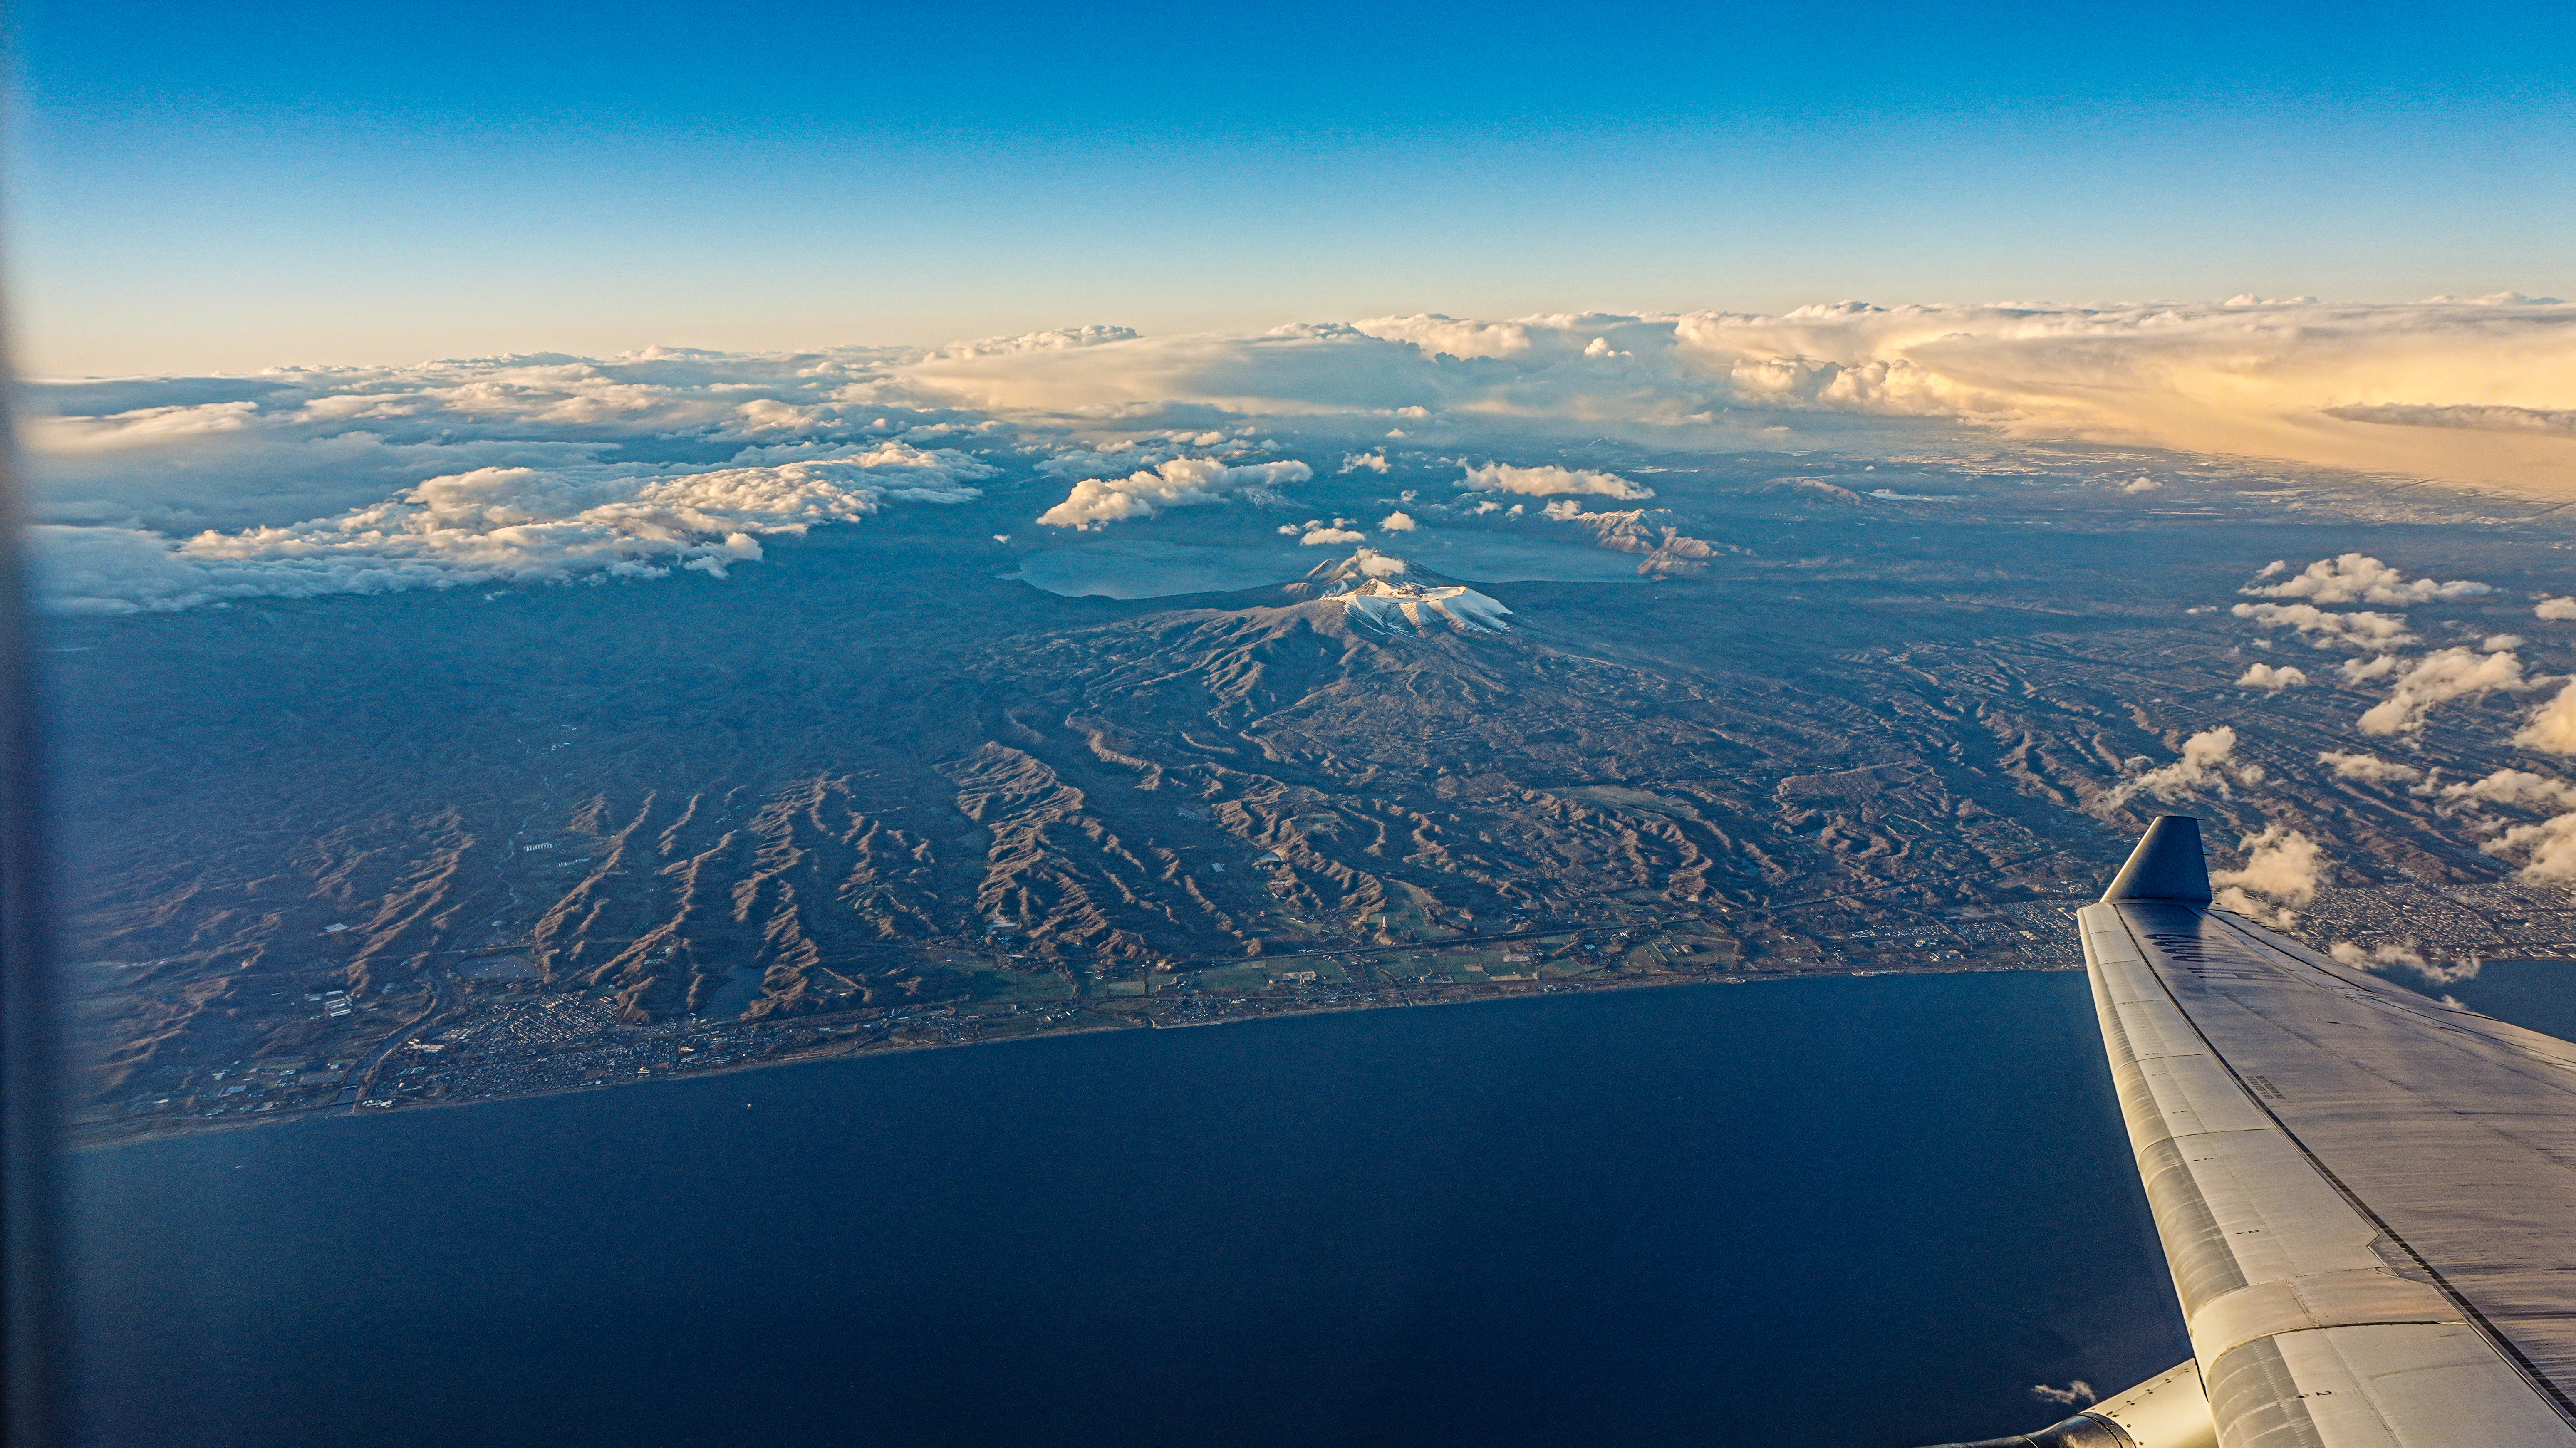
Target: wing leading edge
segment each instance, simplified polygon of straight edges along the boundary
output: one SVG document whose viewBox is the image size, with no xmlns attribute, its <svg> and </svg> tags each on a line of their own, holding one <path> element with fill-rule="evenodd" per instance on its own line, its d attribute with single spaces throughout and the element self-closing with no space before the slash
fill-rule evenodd
<svg viewBox="0 0 2576 1448">
<path fill-rule="evenodd" d="M 2576 1046 L 2407 992 L 2211 907 L 2196 820 L 2159 819 L 2103 900 L 2078 914 L 2102 1036 L 2223 1448 L 2411 1448 L 2415 1445 L 2576 1448 Z"/>
</svg>

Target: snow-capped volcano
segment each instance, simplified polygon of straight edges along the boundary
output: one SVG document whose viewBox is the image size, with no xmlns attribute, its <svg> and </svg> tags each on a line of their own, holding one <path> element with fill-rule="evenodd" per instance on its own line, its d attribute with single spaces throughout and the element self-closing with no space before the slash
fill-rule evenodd
<svg viewBox="0 0 2576 1448">
<path fill-rule="evenodd" d="M 1362 547 L 1349 557 L 1320 564 L 1300 583 L 1287 586 L 1290 594 L 1341 607 L 1351 624 L 1387 632 L 1426 632 L 1443 625 L 1459 633 L 1508 633 L 1510 610 L 1497 601 L 1453 580 L 1413 570 L 1403 559 Z"/>
</svg>

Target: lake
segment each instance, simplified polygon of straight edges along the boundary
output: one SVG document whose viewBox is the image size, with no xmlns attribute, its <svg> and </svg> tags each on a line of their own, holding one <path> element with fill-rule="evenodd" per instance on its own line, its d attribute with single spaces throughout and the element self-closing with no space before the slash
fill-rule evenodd
<svg viewBox="0 0 2576 1448">
<path fill-rule="evenodd" d="M 1874 1448 L 2027 1430 L 2062 1414 L 2030 1396 L 2036 1382 L 2122 1387 L 2188 1355 L 2125 1146 L 2080 972 L 1838 978 L 1584 994 L 883 1056 L 488 1105 L 327 1119 L 94 1151 L 78 1157 L 81 1416 L 91 1443 L 160 1445 L 753 1444 L 1785 1444 Z"/>
</svg>

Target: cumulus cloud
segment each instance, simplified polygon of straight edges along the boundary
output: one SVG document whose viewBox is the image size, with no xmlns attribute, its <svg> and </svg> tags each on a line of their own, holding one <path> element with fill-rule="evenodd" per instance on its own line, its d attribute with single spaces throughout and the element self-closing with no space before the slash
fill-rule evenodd
<svg viewBox="0 0 2576 1448">
<path fill-rule="evenodd" d="M 2465 580 L 2438 582 L 2428 577 L 2407 580 L 2399 570 L 2359 552 L 2349 552 L 2334 558 L 2319 560 L 2295 576 L 2275 585 L 2246 587 L 2240 591 L 2250 596 L 2307 599 L 2320 604 L 2372 603 L 2377 604 L 2420 604 L 2482 596 L 2493 592 L 2491 585 Z"/>
<path fill-rule="evenodd" d="M 2576 806 L 2576 787 L 2564 781 L 2532 772 L 2507 768 L 2497 770 L 2478 780 L 2444 786 L 2438 791 L 2444 799 L 2472 799 L 2493 803 L 2567 808 Z"/>
<path fill-rule="evenodd" d="M 2485 653 L 2458 647 L 2433 651 L 2396 672 L 2391 696 L 2363 713 L 2358 722 L 2363 733 L 2385 735 L 2421 731 L 2433 709 L 2449 701 L 2503 691 L 2517 691 L 2535 687 L 2523 677 L 2521 660 L 2513 652 Z"/>
<path fill-rule="evenodd" d="M 1559 466 L 1518 467 L 1489 462 L 1481 466 L 1462 465 L 1465 474 L 1458 486 L 1462 491 L 1500 491 L 1539 496 L 1570 494 L 1606 496 L 1623 500 L 1652 499 L 1653 490 L 1612 473 L 1570 469 Z"/>
<path fill-rule="evenodd" d="M 2159 490 L 2164 485 L 2149 477 L 2142 475 L 2120 486 L 2122 492 L 2134 494 Z"/>
<path fill-rule="evenodd" d="M 2178 759 L 2166 765 L 2145 770 L 2115 787 L 2104 798 L 2109 807 L 2118 808 L 2140 794 L 2149 794 L 2169 802 L 2208 788 L 2226 796 L 2229 780 L 2249 786 L 2261 782 L 2264 773 L 2259 765 L 2238 763 L 2235 759 L 2237 736 L 2232 727 L 2223 726 L 2189 736 Z"/>
<path fill-rule="evenodd" d="M 2239 841 L 2249 856 L 2241 869 L 2211 871 L 2211 884 L 2220 888 L 2214 902 L 2216 906 L 2284 929 L 2296 922 L 2295 909 L 2312 902 L 2320 881 L 2320 850 L 2316 842 L 2302 832 L 2275 823 Z"/>
<path fill-rule="evenodd" d="M 2576 680 L 2572 680 L 2536 712 L 2512 738 L 2515 744 L 2545 752 L 2566 755 L 2576 755 Z"/>
<path fill-rule="evenodd" d="M 2576 784 L 2546 775 L 2508 768 L 2499 769 L 2478 780 L 2440 787 L 2439 795 L 2446 800 L 2479 802 L 2540 811 L 2560 811 L 2542 822 L 2504 825 L 2500 833 L 2480 846 L 2484 852 L 2502 856 L 2521 854 L 2527 858 L 2521 875 L 2536 881 L 2576 881 Z M 2485 829 L 2497 829 L 2500 821 L 2486 820 Z"/>
<path fill-rule="evenodd" d="M 2409 782 L 2423 778 L 2423 771 L 2419 768 L 2365 753 L 2326 751 L 2318 755 L 2319 761 L 2330 766 L 2338 777 L 2373 782 Z"/>
<path fill-rule="evenodd" d="M 1345 474 L 1365 469 L 1383 474 L 1389 470 L 1389 462 L 1382 450 L 1374 453 L 1347 455 L 1338 471 Z"/>
<path fill-rule="evenodd" d="M 2483 961 L 2474 953 L 2449 966 L 2430 965 L 2412 942 L 2406 944 L 2384 943 L 2367 949 L 2352 941 L 2338 941 L 2331 946 L 2328 953 L 2334 959 L 2342 963 L 2374 971 L 2383 971 L 2394 966 L 2411 971 L 2433 984 L 2451 984 L 2475 978 L 2481 971 Z"/>
<path fill-rule="evenodd" d="M 2259 628 L 2291 627 L 2316 648 L 2348 647 L 2374 651 L 2393 649 L 2419 640 L 2407 631 L 2405 616 L 2365 611 L 2346 613 L 2329 612 L 2310 604 L 2236 604 L 2231 611 L 2235 617 L 2252 621 Z"/>
<path fill-rule="evenodd" d="M 1365 541 L 1366 534 L 1352 529 L 1333 527 L 1323 527 L 1310 530 L 1299 539 L 1302 546 L 1317 546 L 1359 543 Z"/>
<path fill-rule="evenodd" d="M 1381 532 L 1405 532 L 1414 531 L 1418 526 L 1417 521 L 1408 514 L 1401 511 L 1395 511 L 1387 515 L 1378 525 Z"/>
<path fill-rule="evenodd" d="M 2518 853 L 2526 855 L 2526 863 L 2520 873 L 2527 879 L 2543 882 L 2576 882 L 2576 811 L 2558 815 L 2536 824 L 2514 825 L 2502 835 L 2481 847 L 2489 853 L 2502 855 Z"/>
<path fill-rule="evenodd" d="M 1581 504 L 1571 499 L 1561 499 L 1546 504 L 1542 510 L 1545 517 L 1557 521 L 1568 521 L 1584 516 L 1584 510 Z"/>
<path fill-rule="evenodd" d="M 2250 666 L 2236 682 L 2241 687 L 2260 689 L 2273 692 L 2307 686 L 2311 681 L 2304 671 L 2294 666 L 2277 667 L 2257 662 Z"/>
<path fill-rule="evenodd" d="M 1039 523 L 1057 527 L 1095 529 L 1120 520 L 1151 517 L 1164 508 L 1220 503 L 1239 495 L 1253 501 L 1277 501 L 1277 486 L 1311 479 L 1312 469 L 1303 462 L 1279 462 L 1234 466 L 1206 458 L 1177 458 L 1121 478 L 1086 478 L 1076 483 L 1065 499 L 1039 516 Z"/>
<path fill-rule="evenodd" d="M 2333 959 L 2346 964 L 2370 969 L 2382 965 L 2424 966 L 2424 960 L 2418 951 L 2408 946 L 2391 943 L 2367 949 L 2351 941 L 2337 941 L 2329 949 L 2328 953 Z"/>
<path fill-rule="evenodd" d="M 47 525 L 35 530 L 41 595 L 51 610 L 82 615 L 175 609 L 249 596 L 303 597 L 498 582 L 563 582 L 582 577 L 660 576 L 676 566 L 723 577 L 731 563 L 760 559 L 762 535 L 801 533 L 816 523 L 856 521 L 894 501 L 955 504 L 981 496 L 969 483 L 997 470 L 957 453 L 886 443 L 866 453 L 825 461 L 671 474 L 491 467 L 430 479 L 377 505 L 291 525 L 199 534 L 183 541 L 140 529 Z"/>
<path fill-rule="evenodd" d="M 2033 1385 L 2029 1390 L 2034 1399 L 2041 1402 L 2061 1406 L 2084 1407 L 2096 1402 L 2100 1396 L 2090 1383 L 2082 1379 L 2072 1379 L 2067 1387 L 2060 1388 L 2044 1384 Z"/>
<path fill-rule="evenodd" d="M 2534 608 L 2535 615 L 2540 619 L 2554 621 L 2576 620 L 2576 596 L 2562 597 L 2543 597 Z"/>
</svg>

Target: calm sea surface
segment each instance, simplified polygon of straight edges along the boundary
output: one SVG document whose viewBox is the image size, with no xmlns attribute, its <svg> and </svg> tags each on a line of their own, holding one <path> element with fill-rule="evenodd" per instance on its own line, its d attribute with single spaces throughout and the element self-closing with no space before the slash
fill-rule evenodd
<svg viewBox="0 0 2576 1448">
<path fill-rule="evenodd" d="M 92 1442 L 123 1445 L 1194 1444 L 1727 1444 L 1873 1448 L 2026 1430 L 2059 1415 L 2029 1395 L 2034 1382 L 2122 1387 L 2188 1355 L 2126 1153 L 2081 973 L 1831 979 L 1584 995 L 924 1052 L 476 1107 L 321 1120 L 81 1155 L 82 1414 Z"/>
</svg>

